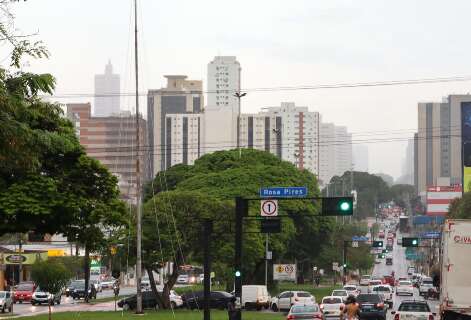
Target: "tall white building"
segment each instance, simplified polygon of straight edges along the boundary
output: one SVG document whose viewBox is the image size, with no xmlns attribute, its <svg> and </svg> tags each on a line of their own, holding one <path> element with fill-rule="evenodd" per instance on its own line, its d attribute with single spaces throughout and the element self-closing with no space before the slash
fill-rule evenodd
<svg viewBox="0 0 471 320">
<path fill-rule="evenodd" d="M 328 184 L 334 175 L 341 176 L 347 171 L 352 170 L 352 137 L 345 126 L 336 126 L 332 123 L 321 123 L 320 128 L 320 171 L 319 175 L 322 185 Z"/>
<path fill-rule="evenodd" d="M 241 147 L 254 148 L 268 151 L 278 156 L 282 159 L 293 163 L 300 169 L 306 169 L 317 175 L 319 171 L 319 112 L 310 112 L 307 107 L 297 107 L 293 102 L 283 102 L 280 107 L 267 107 L 264 111 L 257 114 L 245 114 L 241 115 L 240 129 L 240 139 Z"/>
<path fill-rule="evenodd" d="M 95 75 L 95 87 L 94 116 L 99 117 L 106 117 L 114 115 L 118 115 L 120 112 L 120 76 L 113 73 L 113 68 L 110 61 L 109 61 L 105 68 L 104 74 L 99 74 Z"/>
<path fill-rule="evenodd" d="M 368 172 L 369 168 L 369 155 L 368 146 L 366 145 L 358 144 L 352 146 L 353 158 L 353 168 L 355 171 L 364 172 Z"/>
<path fill-rule="evenodd" d="M 238 130 L 239 102 L 238 98 L 233 95 L 237 92 L 240 92 L 240 80 L 241 68 L 239 63 L 234 56 L 217 56 L 208 65 L 208 73 L 207 78 L 208 83 L 207 106 L 204 112 L 203 123 L 204 121 L 203 136 L 203 153 L 208 153 L 218 150 L 229 150 L 237 147 L 238 143 Z"/>
</svg>

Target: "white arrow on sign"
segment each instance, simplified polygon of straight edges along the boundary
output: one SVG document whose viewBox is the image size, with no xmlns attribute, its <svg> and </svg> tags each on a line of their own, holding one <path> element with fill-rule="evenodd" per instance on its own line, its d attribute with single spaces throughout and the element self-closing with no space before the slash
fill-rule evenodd
<svg viewBox="0 0 471 320">
<path fill-rule="evenodd" d="M 261 216 L 272 217 L 277 216 L 278 214 L 278 204 L 277 200 L 262 200 L 261 203 L 261 212 L 260 210 Z"/>
</svg>

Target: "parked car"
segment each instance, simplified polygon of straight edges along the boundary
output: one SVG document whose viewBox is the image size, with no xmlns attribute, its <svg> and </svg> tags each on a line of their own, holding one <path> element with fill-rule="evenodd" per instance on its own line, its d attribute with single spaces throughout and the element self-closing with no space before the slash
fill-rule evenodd
<svg viewBox="0 0 471 320">
<path fill-rule="evenodd" d="M 293 305 L 290 310 L 288 314 L 286 319 L 288 320 L 303 319 L 323 319 L 323 314 L 318 305 L 317 304 L 313 304 L 311 305 Z"/>
<path fill-rule="evenodd" d="M 393 306 L 393 291 L 391 286 L 387 285 L 379 285 L 374 287 L 373 288 L 373 292 L 371 293 L 376 293 L 383 296 L 383 301 L 384 301 L 388 304 L 389 308 L 392 308 Z"/>
<path fill-rule="evenodd" d="M 422 277 L 419 284 L 419 295 L 423 296 L 424 295 L 429 291 L 427 290 L 434 288 L 433 281 L 433 279 L 429 277 Z"/>
<path fill-rule="evenodd" d="M 371 276 L 369 275 L 362 275 L 360 281 L 360 286 L 368 286 L 370 279 L 371 281 Z"/>
<path fill-rule="evenodd" d="M 6 310 L 11 313 L 13 309 L 13 296 L 12 292 L 8 291 L 0 291 L 0 309 L 2 313 L 5 313 Z"/>
<path fill-rule="evenodd" d="M 347 291 L 348 295 L 350 295 L 357 296 L 360 292 L 356 285 L 348 284 L 343 287 L 343 289 Z"/>
<path fill-rule="evenodd" d="M 143 308 L 148 309 L 154 309 L 158 308 L 157 299 L 152 291 L 145 291 L 142 293 L 143 297 Z M 124 310 L 135 310 L 137 303 L 137 295 L 133 295 L 122 299 L 118 302 L 118 306 Z M 181 296 L 177 294 L 174 290 L 171 290 L 169 295 L 171 306 L 174 309 L 181 307 L 183 305 L 183 301 Z M 158 292 L 162 292 L 162 287 L 157 287 Z"/>
<path fill-rule="evenodd" d="M 26 302 L 30 302 L 34 291 L 35 289 L 35 284 L 32 282 L 23 282 L 16 286 L 14 290 L 14 303 L 19 302 L 19 303 Z"/>
<path fill-rule="evenodd" d="M 42 290 L 38 287 L 34 292 L 32 296 L 31 303 L 33 306 L 37 304 L 39 305 L 44 304 L 48 304 L 50 303 L 52 305 L 61 303 L 62 293 L 63 292 L 59 292 L 55 294 L 50 293 Z"/>
<path fill-rule="evenodd" d="M 290 310 L 291 306 L 298 304 L 315 304 L 315 297 L 311 293 L 304 291 L 286 291 L 281 293 L 277 297 L 272 298 L 271 307 L 272 311 L 285 310 Z"/>
<path fill-rule="evenodd" d="M 243 285 L 242 288 L 242 300 L 241 305 L 246 309 L 255 309 L 260 310 L 263 308 L 268 309 L 270 306 L 270 297 L 266 285 Z"/>
<path fill-rule="evenodd" d="M 342 298 L 344 303 L 349 295 L 347 291 L 348 290 L 342 289 L 332 290 L 331 296 L 338 296 Z"/>
<path fill-rule="evenodd" d="M 226 308 L 228 303 L 233 299 L 233 295 L 227 292 L 223 291 L 211 291 L 210 296 L 210 308 L 222 309 Z M 182 296 L 184 305 L 190 309 L 202 309 L 204 306 L 204 291 L 199 291 L 197 292 L 193 292 Z"/>
<path fill-rule="evenodd" d="M 424 319 L 429 320 L 434 320 L 436 313 L 431 312 L 430 308 L 427 302 L 423 301 L 413 300 L 411 301 L 405 300 L 401 302 L 397 311 L 392 311 L 391 314 L 394 315 L 394 320 L 420 320 Z"/>
<path fill-rule="evenodd" d="M 327 296 L 322 299 L 322 304 L 321 302 L 320 308 L 323 313 L 325 317 L 339 317 L 342 313 L 345 306 L 341 297 Z"/>
<path fill-rule="evenodd" d="M 359 316 L 361 320 L 369 318 L 372 318 L 380 320 L 386 320 L 386 310 L 382 296 L 378 294 L 361 294 L 357 296 L 357 301 L 359 305 Z"/>
<path fill-rule="evenodd" d="M 183 274 L 178 276 L 176 282 L 179 284 L 188 284 L 189 282 L 189 276 L 185 274 Z"/>
<path fill-rule="evenodd" d="M 414 293 L 413 292 L 414 289 L 412 284 L 411 281 L 407 280 L 402 280 L 400 281 L 399 281 L 397 286 L 396 287 L 396 296 L 400 295 L 405 294 L 412 296 L 413 296 Z"/>
<path fill-rule="evenodd" d="M 66 297 L 69 297 L 76 287 L 83 285 L 84 287 L 85 280 L 81 279 L 83 280 L 75 280 L 70 283 L 66 288 L 65 293 Z"/>
</svg>

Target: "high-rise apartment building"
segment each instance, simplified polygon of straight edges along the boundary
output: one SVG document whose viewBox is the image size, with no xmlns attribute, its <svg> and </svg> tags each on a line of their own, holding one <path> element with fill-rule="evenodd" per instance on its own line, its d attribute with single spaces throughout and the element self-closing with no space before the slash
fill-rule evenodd
<svg viewBox="0 0 471 320">
<path fill-rule="evenodd" d="M 358 144 L 352 146 L 353 169 L 356 171 L 363 172 L 368 172 L 369 170 L 369 153 L 368 146 L 366 145 Z"/>
<path fill-rule="evenodd" d="M 98 160 L 109 169 L 112 173 L 118 177 L 121 194 L 124 199 L 133 202 L 135 201 L 136 193 L 136 117 L 128 112 L 124 112 L 120 114 L 108 117 L 95 117 L 91 116 L 91 107 L 90 103 L 72 103 L 67 105 L 67 116 L 73 123 L 81 144 L 85 148 L 86 154 Z M 140 119 L 141 146 L 145 146 L 146 142 L 146 123 L 144 119 Z M 145 164 L 149 162 L 144 158 L 144 153 L 141 151 L 141 166 L 140 171 L 143 176 L 147 170 Z"/>
<path fill-rule="evenodd" d="M 449 181 L 450 184 L 461 184 L 462 180 L 461 140 L 461 104 L 464 102 L 471 102 L 471 95 L 450 95 L 441 102 L 418 103 L 418 130 L 416 142 L 417 158 L 417 189 L 419 193 L 425 192 L 429 186 L 434 186 L 442 184 L 441 181 Z"/>
<path fill-rule="evenodd" d="M 208 64 L 207 77 L 208 81 L 207 106 L 204 112 L 203 141 L 204 145 L 203 149 L 203 153 L 208 153 L 218 150 L 229 150 L 237 147 L 238 143 L 238 120 L 240 109 L 239 99 L 235 95 L 236 92 L 240 92 L 240 80 L 241 68 L 239 63 L 234 56 L 217 56 Z"/>
<path fill-rule="evenodd" d="M 278 156 L 282 159 L 293 163 L 300 169 L 306 169 L 317 175 L 319 171 L 319 112 L 310 112 L 307 107 L 297 107 L 293 102 L 283 102 L 280 107 L 269 107 L 258 114 L 242 114 L 240 122 L 240 141 L 241 147 L 252 148 L 268 151 Z"/>
<path fill-rule="evenodd" d="M 204 102 L 202 80 L 187 80 L 187 76 L 181 75 L 167 75 L 167 87 L 156 90 L 148 90 L 148 97 L 147 111 L 148 121 L 148 133 L 150 165 L 151 178 L 157 173 L 179 163 L 192 164 L 196 154 L 200 156 L 201 142 L 201 118 L 195 115 L 202 113 Z M 180 163 L 178 159 L 182 160 Z"/>
<path fill-rule="evenodd" d="M 95 75 L 95 98 L 94 113 L 93 113 L 95 117 L 105 117 L 113 115 L 118 115 L 120 112 L 120 76 L 113 73 L 113 67 L 109 61 L 105 68 L 105 73 L 101 74 Z"/>
<path fill-rule="evenodd" d="M 336 126 L 332 123 L 321 123 L 320 128 L 320 156 L 319 154 L 320 162 L 320 169 L 319 176 L 321 185 L 325 185 L 328 184 L 333 176 L 341 176 L 347 171 L 352 170 L 352 137 L 350 133 L 348 133 L 347 128 L 343 126 Z"/>
</svg>

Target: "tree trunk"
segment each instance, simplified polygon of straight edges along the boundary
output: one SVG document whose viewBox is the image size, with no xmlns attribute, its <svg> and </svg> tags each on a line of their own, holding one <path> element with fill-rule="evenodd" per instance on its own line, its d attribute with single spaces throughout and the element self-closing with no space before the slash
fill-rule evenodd
<svg viewBox="0 0 471 320">
<path fill-rule="evenodd" d="M 85 296 L 84 298 L 87 303 L 89 302 L 89 296 L 88 291 L 90 276 L 90 256 L 89 247 L 87 243 L 85 245 L 84 268 L 85 278 Z"/>
<path fill-rule="evenodd" d="M 156 286 L 152 268 L 150 266 L 146 265 L 145 268 L 147 272 L 148 275 L 151 288 L 152 291 L 156 297 L 157 303 L 159 307 L 160 308 L 164 309 L 168 309 L 170 307 L 166 305 L 165 304 L 165 299 L 163 299 L 163 294 L 161 295 L 158 291 Z"/>
<path fill-rule="evenodd" d="M 51 308 L 51 301 L 49 301 L 48 304 L 48 319 L 50 320 L 52 319 Z"/>
</svg>

